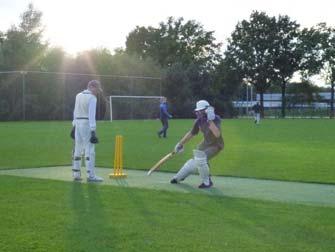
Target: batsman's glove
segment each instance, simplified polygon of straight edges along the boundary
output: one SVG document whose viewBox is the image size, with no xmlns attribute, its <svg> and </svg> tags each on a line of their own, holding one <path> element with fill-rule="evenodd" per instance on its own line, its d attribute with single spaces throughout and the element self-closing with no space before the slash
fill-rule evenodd
<svg viewBox="0 0 335 252">
<path fill-rule="evenodd" d="M 179 153 L 183 152 L 184 148 L 183 145 L 178 142 L 175 147 L 174 150 L 175 153 Z"/>
<path fill-rule="evenodd" d="M 90 141 L 92 144 L 96 144 L 100 142 L 99 141 L 96 135 L 95 131 L 91 131 L 91 134 Z"/>
<path fill-rule="evenodd" d="M 75 139 L 75 126 L 73 126 L 71 131 L 70 136 L 74 141 Z"/>
<path fill-rule="evenodd" d="M 206 112 L 208 121 L 211 121 L 215 119 L 215 116 L 214 107 L 210 106 L 204 111 Z"/>
</svg>

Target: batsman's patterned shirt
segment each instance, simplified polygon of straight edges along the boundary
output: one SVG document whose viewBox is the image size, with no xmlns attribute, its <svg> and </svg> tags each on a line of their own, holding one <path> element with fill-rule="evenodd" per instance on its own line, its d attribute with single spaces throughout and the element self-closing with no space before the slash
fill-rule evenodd
<svg viewBox="0 0 335 252">
<path fill-rule="evenodd" d="M 197 135 L 201 129 L 202 134 L 203 132 L 204 140 L 198 145 L 198 149 L 204 151 L 207 155 L 208 159 L 209 159 L 216 155 L 219 151 L 223 149 L 224 145 L 223 136 L 222 138 L 222 133 L 221 133 L 220 137 L 215 137 L 215 136 L 209 128 L 209 124 L 207 120 L 207 118 L 199 118 L 195 120 L 191 133 L 193 135 Z M 217 115 L 216 115 L 214 120 L 212 121 L 221 132 L 221 118 Z"/>
</svg>

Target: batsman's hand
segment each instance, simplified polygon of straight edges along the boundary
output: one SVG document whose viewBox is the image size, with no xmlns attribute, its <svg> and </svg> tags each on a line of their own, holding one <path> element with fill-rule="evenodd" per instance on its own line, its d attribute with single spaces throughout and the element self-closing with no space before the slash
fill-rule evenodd
<svg viewBox="0 0 335 252">
<path fill-rule="evenodd" d="M 184 148 L 183 145 L 178 142 L 175 147 L 174 150 L 175 153 L 179 153 L 183 152 Z"/>
<path fill-rule="evenodd" d="M 71 131 L 70 136 L 74 141 L 75 139 L 75 126 L 73 126 Z"/>
<path fill-rule="evenodd" d="M 207 115 L 207 119 L 210 121 L 214 120 L 215 119 L 215 115 L 214 108 L 215 107 L 209 106 L 205 111 Z"/>
<path fill-rule="evenodd" d="M 91 131 L 91 136 L 90 141 L 92 144 L 96 144 L 100 142 L 99 141 L 96 135 L 95 131 Z"/>
</svg>

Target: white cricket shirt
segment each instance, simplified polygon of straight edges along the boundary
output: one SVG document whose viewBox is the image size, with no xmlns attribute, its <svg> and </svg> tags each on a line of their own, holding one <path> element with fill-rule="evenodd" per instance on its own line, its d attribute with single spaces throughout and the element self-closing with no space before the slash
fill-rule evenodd
<svg viewBox="0 0 335 252">
<path fill-rule="evenodd" d="M 88 120 L 90 129 L 93 130 L 91 131 L 96 130 L 96 110 L 97 98 L 88 90 L 84 90 L 83 92 L 79 93 L 76 95 L 75 106 L 73 116 L 73 125 L 75 125 L 75 122 L 79 120 Z"/>
</svg>

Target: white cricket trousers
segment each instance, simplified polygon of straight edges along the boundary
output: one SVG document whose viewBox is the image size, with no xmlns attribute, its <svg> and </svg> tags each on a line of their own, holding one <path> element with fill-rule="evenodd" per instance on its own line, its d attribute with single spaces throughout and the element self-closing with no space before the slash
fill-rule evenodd
<svg viewBox="0 0 335 252">
<path fill-rule="evenodd" d="M 90 142 L 91 132 L 89 125 L 89 121 L 87 120 L 82 120 L 78 119 L 75 123 L 75 139 L 74 160 L 73 165 L 74 170 L 80 170 L 81 161 L 80 156 L 81 158 L 83 153 L 85 157 L 85 163 L 87 171 L 89 177 L 94 177 L 95 175 L 95 145 Z"/>
<path fill-rule="evenodd" d="M 254 118 L 256 123 L 259 124 L 260 120 L 260 113 L 255 113 Z"/>
</svg>

